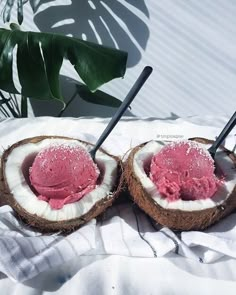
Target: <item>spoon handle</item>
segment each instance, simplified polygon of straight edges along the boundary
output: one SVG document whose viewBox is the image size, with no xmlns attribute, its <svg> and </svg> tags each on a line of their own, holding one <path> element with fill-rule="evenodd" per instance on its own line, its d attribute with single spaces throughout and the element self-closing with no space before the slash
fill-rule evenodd
<svg viewBox="0 0 236 295">
<path fill-rule="evenodd" d="M 123 114 L 131 103 L 141 88 L 152 72 L 152 67 L 148 66 L 146 66 L 143 70 L 124 100 L 111 120 L 99 138 L 97 142 L 94 147 L 90 150 L 90 155 L 94 160 L 95 156 L 96 152 L 108 136 L 122 116 Z"/>
<path fill-rule="evenodd" d="M 219 135 L 212 145 L 209 149 L 210 154 L 215 154 L 216 151 L 220 145 L 231 131 L 236 124 L 236 111 L 232 116 L 229 121 Z"/>
</svg>

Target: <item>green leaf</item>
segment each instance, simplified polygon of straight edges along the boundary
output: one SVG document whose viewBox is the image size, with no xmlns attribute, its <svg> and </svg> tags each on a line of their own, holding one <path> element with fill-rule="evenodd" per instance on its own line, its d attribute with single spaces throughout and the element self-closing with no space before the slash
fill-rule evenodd
<svg viewBox="0 0 236 295">
<path fill-rule="evenodd" d="M 92 94 L 86 86 L 82 85 L 77 85 L 77 92 L 82 99 L 90 103 L 112 107 L 119 107 L 121 104 L 123 102 L 112 96 L 102 91 L 98 90 Z"/>
<path fill-rule="evenodd" d="M 60 87 L 59 74 L 62 64 L 64 58 L 68 59 L 84 82 L 88 87 L 90 91 L 94 91 L 103 84 L 115 78 L 124 76 L 126 68 L 127 56 L 127 52 L 109 48 L 86 41 L 57 34 L 30 32 L 23 32 L 14 27 L 13 31 L 4 29 L 0 29 L 0 88 L 11 93 L 18 93 L 13 81 L 12 69 L 13 61 L 13 50 L 17 45 L 17 66 L 20 84 L 21 84 L 21 93 L 23 96 L 32 97 L 40 99 L 55 99 L 63 101 Z"/>
</svg>

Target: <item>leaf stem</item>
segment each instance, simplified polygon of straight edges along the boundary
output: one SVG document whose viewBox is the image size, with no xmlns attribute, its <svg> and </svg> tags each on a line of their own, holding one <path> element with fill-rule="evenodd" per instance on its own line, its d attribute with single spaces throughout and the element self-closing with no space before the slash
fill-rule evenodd
<svg viewBox="0 0 236 295">
<path fill-rule="evenodd" d="M 14 111 L 14 106 L 12 107 L 7 99 L 5 103 L 9 110 L 13 116 L 13 117 L 18 118 L 19 116 L 15 110 Z"/>
<path fill-rule="evenodd" d="M 16 110 L 19 115 L 20 115 L 20 111 L 17 99 L 15 94 L 12 95 L 10 92 L 9 95 L 11 99 L 11 100 L 14 104 Z"/>
<path fill-rule="evenodd" d="M 7 99 L 5 97 L 1 91 L 0 90 L 0 95 L 2 99 L 3 103 L 1 104 L 0 105 L 2 114 L 6 117 L 10 117 L 10 115 L 3 105 L 4 102 L 6 104 Z"/>
<path fill-rule="evenodd" d="M 1 105 L 0 107 L 0 111 L 6 118 L 7 116 L 2 109 Z"/>
<path fill-rule="evenodd" d="M 0 90 L 0 95 L 4 101 L 6 99 L 1 91 Z"/>
<path fill-rule="evenodd" d="M 1 109 L 2 113 L 4 112 L 6 114 L 4 114 L 6 117 L 10 117 L 10 115 L 6 109 L 5 109 L 3 105 L 1 105 Z"/>
<path fill-rule="evenodd" d="M 7 114 L 5 109 L 4 108 L 3 109 L 1 105 L 0 107 L 0 111 L 3 115 L 5 117 L 9 117 L 8 114 Z"/>
<path fill-rule="evenodd" d="M 6 98 L 0 90 L 0 96 L 2 99 L 3 104 L 2 105 L 1 104 L 3 110 L 6 112 L 5 117 L 6 115 L 10 117 L 9 113 L 7 111 L 4 107 L 3 105 L 4 103 L 5 104 L 13 117 L 18 118 L 19 118 L 19 111 L 17 109 L 18 106 L 15 103 L 13 99 L 13 98 L 9 92 L 9 94 L 10 98 Z M 16 108 L 16 112 L 15 110 Z"/>
<path fill-rule="evenodd" d="M 13 108 L 14 110 L 15 106 L 13 103 L 11 97 L 8 101 L 8 102 L 12 109 Z"/>
<path fill-rule="evenodd" d="M 65 105 L 65 107 L 61 110 L 57 116 L 57 117 L 61 117 L 68 107 L 70 105 L 77 95 L 77 89 L 70 99 Z"/>
<path fill-rule="evenodd" d="M 22 95 L 21 98 L 21 116 L 22 118 L 26 118 L 28 115 L 28 102 L 27 97 Z"/>
</svg>

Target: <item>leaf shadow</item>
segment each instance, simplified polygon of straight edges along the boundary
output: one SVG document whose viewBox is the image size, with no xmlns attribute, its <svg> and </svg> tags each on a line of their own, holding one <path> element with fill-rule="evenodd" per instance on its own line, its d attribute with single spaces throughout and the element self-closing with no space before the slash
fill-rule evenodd
<svg viewBox="0 0 236 295">
<path fill-rule="evenodd" d="M 112 117 L 115 113 L 118 107 L 111 107 L 112 103 L 108 101 L 107 105 L 96 104 L 96 93 L 101 93 L 101 90 L 91 94 L 91 98 L 90 102 L 83 99 L 77 94 L 74 100 L 70 104 L 61 117 L 79 117 L 83 116 L 100 117 Z M 31 98 L 30 103 L 35 117 L 42 116 L 52 116 L 57 117 L 61 110 L 63 106 L 59 101 L 53 100 L 39 100 Z M 65 103 L 67 103 L 73 95 L 77 92 L 76 85 L 78 85 L 78 81 L 62 75 L 60 77 L 60 81 L 62 88 L 63 97 L 65 98 Z M 123 116 L 134 116 L 131 110 L 127 110 Z M 104 93 L 107 97 L 107 99 L 112 98 Z"/>
<path fill-rule="evenodd" d="M 31 279 L 27 281 L 23 282 L 23 285 L 36 289 L 38 291 L 44 292 L 46 291 L 51 292 L 59 290 L 65 283 L 72 279 L 75 275 L 80 276 L 80 272 L 87 267 L 95 262 L 94 256 L 82 256 L 75 257 L 75 258 L 51 270 L 46 271 Z M 96 261 L 100 261 L 105 259 L 109 256 L 100 256 L 96 255 Z"/>
<path fill-rule="evenodd" d="M 123 3 L 116 1 L 102 0 L 104 1 L 93 1 L 73 0 L 67 5 L 49 6 L 52 1 L 46 0 L 39 1 L 33 0 L 30 3 L 35 12 L 34 21 L 40 31 L 65 34 L 107 46 L 124 50 L 129 53 L 128 63 L 128 67 L 132 67 L 138 63 L 142 57 L 142 53 L 146 48 L 150 33 L 148 27 L 149 13 L 144 0 L 134 1 L 136 0 L 127 0 Z M 48 7 L 40 10 L 43 4 Z"/>
</svg>

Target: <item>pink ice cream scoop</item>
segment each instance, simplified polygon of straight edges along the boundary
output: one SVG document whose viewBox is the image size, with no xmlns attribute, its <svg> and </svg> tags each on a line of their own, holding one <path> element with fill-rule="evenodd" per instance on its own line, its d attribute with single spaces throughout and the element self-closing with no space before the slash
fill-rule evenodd
<svg viewBox="0 0 236 295">
<path fill-rule="evenodd" d="M 205 150 L 199 146 L 196 142 L 190 141 L 180 141 L 164 146 L 152 159 L 150 169 L 150 177 L 156 186 L 161 195 L 169 201 L 174 201 L 179 199 L 188 200 L 196 200 L 209 198 L 213 196 L 222 182 L 215 176 L 214 171 L 215 169 L 213 160 L 207 150 Z"/>
<path fill-rule="evenodd" d="M 99 175 L 99 170 L 86 149 L 80 146 L 62 144 L 47 147 L 37 154 L 30 170 L 30 180 L 31 184 L 38 194 L 38 198 L 49 202 L 50 206 L 54 209 L 60 209 L 66 204 L 75 202 L 94 189 Z"/>
</svg>

